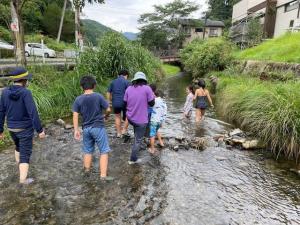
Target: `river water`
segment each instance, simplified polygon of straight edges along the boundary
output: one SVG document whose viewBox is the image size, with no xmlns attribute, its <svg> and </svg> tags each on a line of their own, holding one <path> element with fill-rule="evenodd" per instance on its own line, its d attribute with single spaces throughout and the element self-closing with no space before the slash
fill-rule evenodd
<svg viewBox="0 0 300 225">
<path fill-rule="evenodd" d="M 33 185 L 26 187 L 20 187 L 17 183 L 18 179 L 17 168 L 13 160 L 13 147 L 0 152 L 0 224 L 14 225 L 37 224 L 81 225 L 112 224 L 190 225 L 245 224 L 300 224 L 300 178 L 288 170 L 295 165 L 290 162 L 282 160 L 275 161 L 273 156 L 265 151 L 240 151 L 235 149 L 229 150 L 218 146 L 211 140 L 214 135 L 232 128 L 217 120 L 213 112 L 209 112 L 205 120 L 200 126 L 196 126 L 193 121 L 183 120 L 180 110 L 185 100 L 185 86 L 189 83 L 189 78 L 176 77 L 169 80 L 164 88 L 169 110 L 168 118 L 162 130 L 163 134 L 168 137 L 181 136 L 190 136 L 207 137 L 211 142 L 210 147 L 201 152 L 194 149 L 174 151 L 165 148 L 158 157 L 150 157 L 146 151 L 140 152 L 144 162 L 140 165 L 129 166 L 127 162 L 130 152 L 130 145 L 122 140 L 112 138 L 114 132 L 110 123 L 107 128 L 110 135 L 112 151 L 110 158 L 110 174 L 117 179 L 109 184 L 98 180 L 97 160 L 95 159 L 93 171 L 89 177 L 82 172 L 81 155 L 80 151 L 81 145 L 72 139 L 72 133 L 52 124 L 47 130 L 48 136 L 46 140 L 35 142 L 34 151 L 32 159 L 31 175 L 36 181 Z"/>
</svg>

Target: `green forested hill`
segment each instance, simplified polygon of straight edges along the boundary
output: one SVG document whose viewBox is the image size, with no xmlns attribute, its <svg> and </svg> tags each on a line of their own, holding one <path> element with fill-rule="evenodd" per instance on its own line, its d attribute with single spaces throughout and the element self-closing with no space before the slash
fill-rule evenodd
<svg viewBox="0 0 300 225">
<path fill-rule="evenodd" d="M 83 26 L 84 35 L 86 39 L 94 45 L 97 45 L 99 38 L 101 38 L 106 32 L 115 31 L 110 28 L 105 26 L 98 22 L 92 20 L 86 19 L 84 20 L 81 21 L 81 22 Z"/>
</svg>

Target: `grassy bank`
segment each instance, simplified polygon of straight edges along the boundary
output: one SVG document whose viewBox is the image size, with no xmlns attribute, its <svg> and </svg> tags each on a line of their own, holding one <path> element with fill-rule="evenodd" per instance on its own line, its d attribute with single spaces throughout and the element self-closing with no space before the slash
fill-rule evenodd
<svg viewBox="0 0 300 225">
<path fill-rule="evenodd" d="M 250 132 L 254 136 L 262 140 L 275 154 L 283 153 L 287 158 L 299 159 L 300 151 L 300 94 L 299 90 L 300 86 L 300 82 L 292 80 L 285 82 L 277 82 L 265 81 L 263 82 L 258 79 L 251 77 L 219 74 L 219 82 L 217 90 L 218 111 L 224 118 L 233 123 L 238 125 L 243 129 Z"/>
<path fill-rule="evenodd" d="M 259 45 L 255 47 L 247 49 L 243 51 L 239 51 L 235 52 L 235 58 L 238 59 L 266 60 L 282 62 L 287 62 L 300 63 L 300 43 L 299 45 L 300 39 L 300 33 L 288 33 L 278 38 L 266 41 Z"/>
<path fill-rule="evenodd" d="M 181 71 L 180 67 L 168 64 L 163 64 L 162 67 L 163 70 L 166 75 L 166 77 L 170 77 L 175 75 L 179 73 Z"/>
</svg>

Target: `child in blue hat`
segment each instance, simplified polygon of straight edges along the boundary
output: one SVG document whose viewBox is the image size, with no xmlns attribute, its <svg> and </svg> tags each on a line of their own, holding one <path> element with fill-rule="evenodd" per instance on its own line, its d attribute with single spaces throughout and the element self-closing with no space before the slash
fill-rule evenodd
<svg viewBox="0 0 300 225">
<path fill-rule="evenodd" d="M 13 79 L 13 85 L 4 89 L 1 96 L 0 103 L 0 139 L 3 139 L 4 123 L 6 117 L 7 127 L 11 137 L 14 142 L 16 147 L 15 152 L 15 157 L 16 161 L 19 165 L 20 178 L 19 182 L 22 184 L 29 184 L 33 182 L 33 178 L 27 178 L 28 174 L 30 158 L 32 153 L 34 131 L 35 129 L 41 139 L 45 138 L 45 134 L 41 124 L 35 103 L 33 99 L 31 91 L 26 88 L 28 85 L 28 80 L 33 76 L 25 69 L 20 67 L 8 74 L 8 78 Z"/>
</svg>

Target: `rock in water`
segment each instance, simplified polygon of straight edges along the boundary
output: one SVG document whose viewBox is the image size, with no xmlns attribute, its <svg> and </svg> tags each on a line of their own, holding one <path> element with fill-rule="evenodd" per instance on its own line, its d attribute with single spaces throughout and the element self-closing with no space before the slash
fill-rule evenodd
<svg viewBox="0 0 300 225">
<path fill-rule="evenodd" d="M 242 130 L 238 129 L 234 129 L 234 130 L 229 133 L 229 134 L 231 137 L 234 136 L 238 136 L 243 137 L 244 136 L 244 132 Z"/>
<path fill-rule="evenodd" d="M 61 119 L 58 119 L 56 122 L 57 124 L 63 127 L 67 126 L 66 125 L 65 121 Z"/>
<path fill-rule="evenodd" d="M 243 148 L 248 150 L 249 149 L 254 149 L 261 148 L 260 144 L 259 146 L 259 141 L 257 140 L 252 140 L 248 141 L 244 141 L 246 142 L 242 143 L 242 146 Z"/>
<path fill-rule="evenodd" d="M 204 150 L 207 146 L 208 145 L 207 140 L 206 138 L 200 138 L 198 137 L 192 140 L 191 141 L 189 145 L 191 146 L 189 147 L 199 150 Z"/>
<path fill-rule="evenodd" d="M 74 126 L 71 124 L 67 124 L 63 127 L 68 130 L 73 128 Z"/>
<path fill-rule="evenodd" d="M 300 177 L 300 168 L 299 170 L 297 169 L 291 168 L 290 171 L 295 173 L 299 175 Z"/>
</svg>

